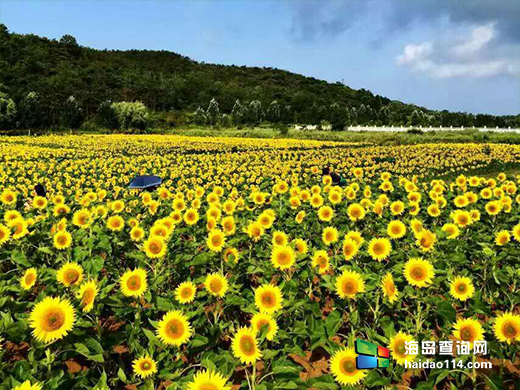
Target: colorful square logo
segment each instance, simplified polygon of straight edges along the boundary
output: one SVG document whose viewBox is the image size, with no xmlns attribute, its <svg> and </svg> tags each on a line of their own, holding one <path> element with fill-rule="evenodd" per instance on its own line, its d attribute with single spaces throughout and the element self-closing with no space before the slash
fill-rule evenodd
<svg viewBox="0 0 520 390">
<path fill-rule="evenodd" d="M 384 368 L 389 367 L 389 363 L 390 351 L 386 348 L 378 346 L 374 344 L 361 339 L 357 339 L 355 345 L 355 350 L 358 355 L 356 359 L 356 365 L 357 369 L 363 369 Z"/>
</svg>

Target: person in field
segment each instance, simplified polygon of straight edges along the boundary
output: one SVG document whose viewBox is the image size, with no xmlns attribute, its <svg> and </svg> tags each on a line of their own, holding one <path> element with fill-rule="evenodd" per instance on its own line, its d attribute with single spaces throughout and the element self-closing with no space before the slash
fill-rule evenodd
<svg viewBox="0 0 520 390">
<path fill-rule="evenodd" d="M 342 176 L 335 172 L 331 170 L 329 166 L 325 166 L 324 168 L 323 166 L 322 172 L 323 176 L 329 175 L 332 179 L 333 184 L 342 186 L 346 185 L 346 181 Z"/>
</svg>

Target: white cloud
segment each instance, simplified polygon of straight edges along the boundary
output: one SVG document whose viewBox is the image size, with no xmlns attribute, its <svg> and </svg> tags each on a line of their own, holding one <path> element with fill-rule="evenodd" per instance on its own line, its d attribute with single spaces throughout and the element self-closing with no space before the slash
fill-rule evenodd
<svg viewBox="0 0 520 390">
<path fill-rule="evenodd" d="M 497 48 L 489 44 L 497 35 L 494 22 L 474 28 L 469 38 L 455 43 L 453 39 L 446 41 L 437 40 L 425 42 L 421 44 L 407 44 L 402 54 L 396 57 L 396 64 L 400 66 L 406 66 L 416 72 L 427 74 L 431 78 L 440 79 L 461 77 L 478 78 L 506 75 L 516 77 L 520 74 L 519 69 L 519 62 L 517 58 L 499 56 Z"/>
<path fill-rule="evenodd" d="M 459 57 L 463 57 L 475 54 L 486 46 L 490 40 L 496 36 L 495 27 L 495 23 L 490 23 L 486 25 L 480 26 L 474 29 L 472 33 L 472 37 L 466 42 L 453 48 L 453 53 Z"/>
<path fill-rule="evenodd" d="M 410 44 L 406 45 L 403 54 L 397 57 L 397 64 L 401 65 L 415 63 L 419 62 L 423 59 L 427 57 L 432 53 L 433 47 L 432 42 L 426 42 L 420 45 Z"/>
</svg>

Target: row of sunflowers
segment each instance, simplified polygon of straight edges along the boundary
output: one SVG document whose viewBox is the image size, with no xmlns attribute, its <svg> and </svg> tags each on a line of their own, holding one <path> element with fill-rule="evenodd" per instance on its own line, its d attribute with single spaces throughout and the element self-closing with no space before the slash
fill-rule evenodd
<svg viewBox="0 0 520 390">
<path fill-rule="evenodd" d="M 520 379 L 520 215 L 520 176 L 512 174 L 483 177 L 472 172 L 488 168 L 519 168 L 520 147 L 512 145 L 455 144 L 378 147 L 368 145 L 288 140 L 255 140 L 161 136 L 51 136 L 0 138 L 0 390 L 65 389 L 163 389 L 214 390 L 242 389 L 445 388 L 513 388 Z M 493 363 L 492 370 L 409 369 L 404 364 L 432 357 L 408 351 L 406 343 L 443 340 L 467 343 L 473 354 L 460 355 L 454 347 L 450 359 Z M 390 368 L 358 370 L 354 345 L 359 338 L 390 349 Z M 154 173 L 164 178 L 163 185 L 154 192 L 129 191 L 126 186 L 134 175 Z M 321 169 L 326 164 L 346 178 L 346 185 L 338 186 Z M 34 183 L 41 183 L 48 190 L 44 197 L 33 194 Z M 474 353 L 476 342 L 487 341 L 487 354 Z"/>
</svg>

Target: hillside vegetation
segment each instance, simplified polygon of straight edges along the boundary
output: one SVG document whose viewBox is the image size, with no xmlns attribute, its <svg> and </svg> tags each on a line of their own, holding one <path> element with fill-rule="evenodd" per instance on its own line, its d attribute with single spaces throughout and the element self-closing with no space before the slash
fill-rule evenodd
<svg viewBox="0 0 520 390">
<path fill-rule="evenodd" d="M 254 126 L 266 121 L 280 126 L 292 123 L 327 124 L 337 130 L 353 124 L 395 124 L 461 126 L 520 126 L 520 116 L 498 116 L 434 111 L 382 97 L 364 89 L 354 90 L 340 83 L 331 83 L 278 69 L 219 65 L 200 63 L 173 52 L 140 50 L 121 51 L 113 50 L 97 50 L 79 45 L 74 37 L 65 34 L 59 41 L 37 36 L 10 33 L 5 25 L 0 25 L 0 127 L 4 129 L 101 127 L 110 128 L 182 127 L 191 124 L 217 126 Z M 115 102 L 132 102 L 141 101 L 148 112 L 134 123 L 126 106 L 119 107 L 117 112 L 105 109 Z"/>
</svg>

